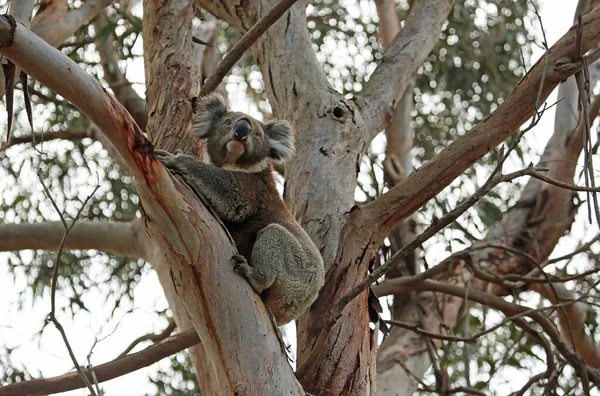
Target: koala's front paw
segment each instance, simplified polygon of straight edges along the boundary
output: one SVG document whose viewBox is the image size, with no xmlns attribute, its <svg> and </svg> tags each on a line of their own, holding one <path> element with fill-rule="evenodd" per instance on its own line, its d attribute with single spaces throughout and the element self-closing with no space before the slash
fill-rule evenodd
<svg viewBox="0 0 600 396">
<path fill-rule="evenodd" d="M 181 173 L 186 174 L 187 170 L 186 166 L 184 165 L 185 161 L 184 157 L 188 157 L 186 154 L 185 156 L 179 148 L 175 154 L 168 152 L 164 150 L 154 150 L 158 158 L 166 167 L 177 171 Z"/>
</svg>

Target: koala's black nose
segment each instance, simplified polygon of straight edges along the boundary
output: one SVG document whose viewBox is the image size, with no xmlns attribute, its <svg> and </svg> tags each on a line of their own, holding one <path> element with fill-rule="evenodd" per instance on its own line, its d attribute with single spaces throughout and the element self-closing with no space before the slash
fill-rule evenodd
<svg viewBox="0 0 600 396">
<path fill-rule="evenodd" d="M 248 136 L 252 130 L 252 127 L 250 123 L 247 119 L 240 119 L 236 124 L 234 128 L 234 137 L 237 139 L 241 140 L 245 140 Z"/>
</svg>

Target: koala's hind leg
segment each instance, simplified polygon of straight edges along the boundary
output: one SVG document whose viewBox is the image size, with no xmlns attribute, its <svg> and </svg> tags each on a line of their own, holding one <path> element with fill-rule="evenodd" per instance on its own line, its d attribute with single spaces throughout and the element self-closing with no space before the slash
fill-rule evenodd
<svg viewBox="0 0 600 396">
<path fill-rule="evenodd" d="M 309 285 L 306 281 L 310 277 L 306 268 L 307 258 L 302 246 L 293 234 L 279 224 L 270 224 L 259 231 L 253 248 L 249 267 L 253 270 L 248 274 L 244 273 L 257 292 L 262 293 L 263 300 L 275 316 L 279 325 L 289 322 L 299 314 L 298 310 L 303 310 L 306 300 L 307 289 Z"/>
</svg>

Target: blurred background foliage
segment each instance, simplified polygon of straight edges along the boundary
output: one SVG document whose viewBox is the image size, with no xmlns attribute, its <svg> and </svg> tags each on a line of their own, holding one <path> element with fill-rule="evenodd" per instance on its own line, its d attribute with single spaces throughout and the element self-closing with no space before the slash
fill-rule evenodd
<svg viewBox="0 0 600 396">
<path fill-rule="evenodd" d="M 441 40 L 416 75 L 412 126 L 414 130 L 413 164 L 415 168 L 429 159 L 492 112 L 524 74 L 529 64 L 538 26 L 532 2 L 528 0 L 457 0 L 442 33 Z M 87 138 L 77 141 L 51 141 L 37 146 L 38 152 L 29 143 L 0 149 L 0 177 L 11 187 L 0 192 L 0 219 L 7 223 L 59 221 L 34 174 L 39 171 L 66 218 L 73 218 L 82 204 L 81 199 L 100 186 L 82 213 L 83 219 L 101 221 L 127 221 L 140 216 L 137 197 L 131 176 L 112 160 L 99 142 Z M 365 0 L 310 0 L 307 10 L 308 25 L 314 48 L 333 88 L 349 97 L 359 92 L 384 53 L 378 35 L 378 19 L 374 2 Z M 134 309 L 136 303 L 133 291 L 140 280 L 151 272 L 150 266 L 142 260 L 117 256 L 95 251 L 64 252 L 58 291 L 71 302 L 64 310 L 73 316 L 86 308 L 86 296 L 94 289 L 111 304 L 112 311 Z M 135 82 L 134 87 L 143 97 L 141 62 L 141 4 L 129 9 L 117 3 L 107 7 L 108 26 L 97 33 L 90 22 L 60 47 L 61 51 L 102 81 L 104 73 L 93 41 L 114 32 L 120 68 Z M 515 326 L 506 326 L 470 345 L 470 353 L 482 357 L 476 362 L 477 370 L 466 381 L 483 390 L 493 376 L 508 366 L 529 373 L 541 353 Z M 448 251 L 466 247 L 475 239 L 482 237 L 486 228 L 499 220 L 503 212 L 518 198 L 519 183 L 496 189 L 470 211 L 428 244 L 442 246 Z M 92 129 L 89 121 L 63 99 L 36 82 L 29 80 L 36 131 L 50 132 Z M 48 296 L 54 252 L 29 252 L 1 253 L 0 265 L 7 265 L 9 274 L 26 278 L 27 289 L 21 293 L 20 302 L 24 303 Z M 225 80 L 232 105 L 249 102 L 253 115 L 265 119 L 272 118 L 258 67 L 248 53 Z M 494 168 L 497 157 L 492 152 L 420 210 L 419 221 L 425 226 L 477 190 L 479 181 Z M 160 368 L 149 379 L 160 395 L 189 395 L 198 393 L 189 358 L 181 353 L 170 358 L 169 369 Z M 384 134 L 376 138 L 361 167 L 357 201 L 372 200 L 385 191 L 382 169 Z M 451 343 L 442 348 L 453 384 L 465 383 L 464 343 Z M 11 350 L 5 348 L 0 355 L 0 384 L 32 377 L 19 362 L 10 359 Z M 217 52 L 222 55 L 241 35 L 224 23 L 217 44 Z M 29 135 L 29 129 L 18 91 L 13 136 Z M 470 317 L 469 333 L 475 333 L 489 326 L 486 310 L 474 309 Z M 530 160 L 526 155 L 528 142 L 525 138 L 510 160 L 518 167 Z M 397 9 L 402 21 L 410 8 L 406 0 L 398 0 Z"/>
</svg>

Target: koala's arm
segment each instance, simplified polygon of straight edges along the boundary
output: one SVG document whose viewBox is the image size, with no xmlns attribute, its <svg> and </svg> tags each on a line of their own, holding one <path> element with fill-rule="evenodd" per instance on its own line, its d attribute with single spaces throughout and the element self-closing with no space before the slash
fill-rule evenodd
<svg viewBox="0 0 600 396">
<path fill-rule="evenodd" d="M 159 159 L 166 167 L 182 174 L 186 182 L 191 186 L 195 193 L 209 201 L 210 205 L 214 208 L 221 220 L 229 222 L 242 222 L 256 210 L 250 204 L 246 196 L 242 194 L 239 181 L 238 176 L 231 172 L 206 164 L 192 156 L 181 154 L 172 154 L 158 149 L 156 152 Z"/>
</svg>

